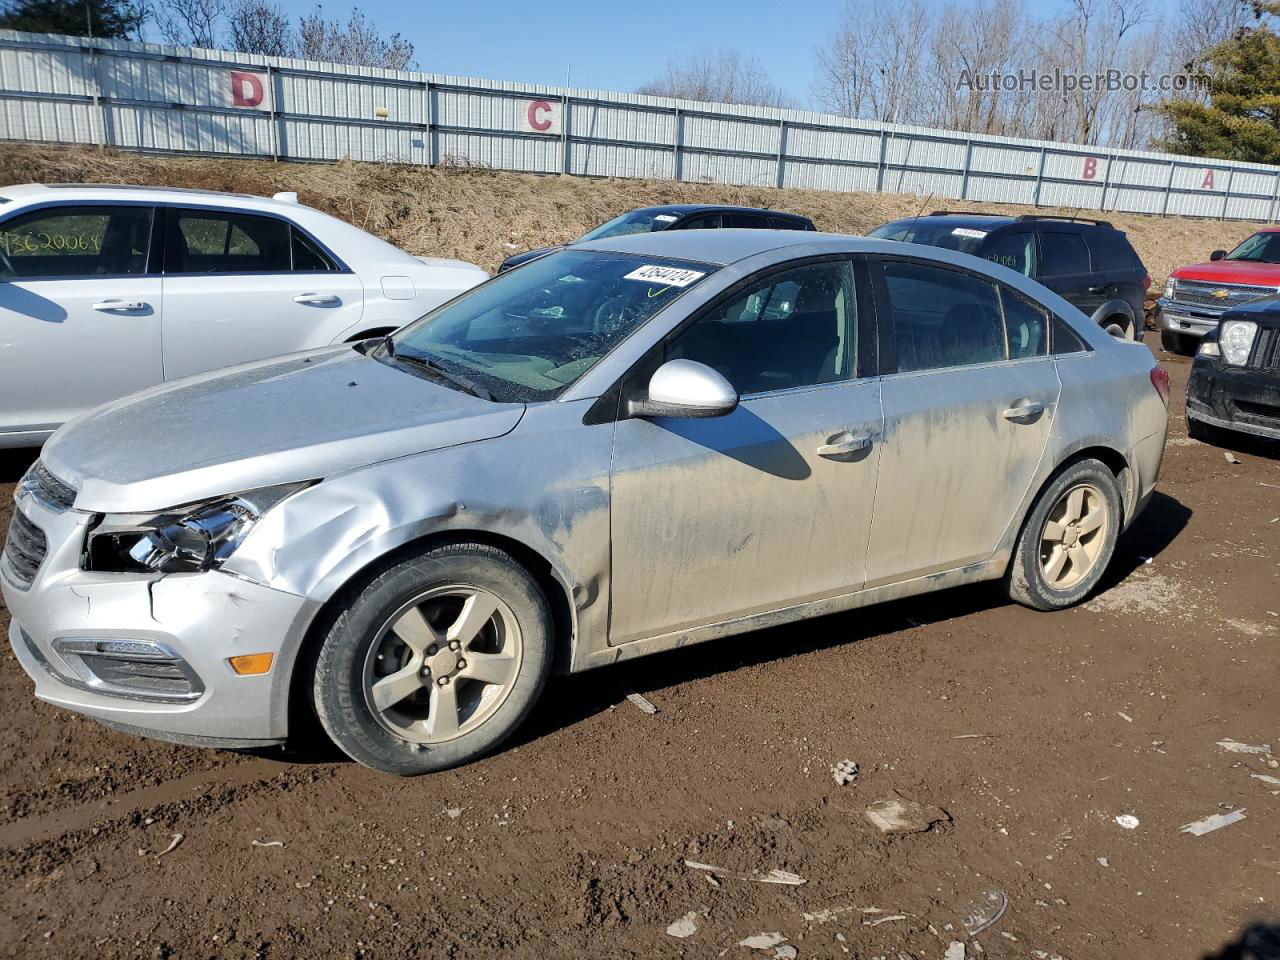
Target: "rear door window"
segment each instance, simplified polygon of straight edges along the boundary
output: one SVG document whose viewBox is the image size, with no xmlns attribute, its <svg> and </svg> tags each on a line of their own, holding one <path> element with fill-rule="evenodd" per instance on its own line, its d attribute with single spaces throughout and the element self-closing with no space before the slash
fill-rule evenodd
<svg viewBox="0 0 1280 960">
<path fill-rule="evenodd" d="M 730 228 L 765 229 L 769 228 L 769 220 L 767 216 L 753 213 L 729 213 L 724 215 L 725 227 Z"/>
<path fill-rule="evenodd" d="M 1090 272 L 1089 252 L 1081 235 L 1073 232 L 1046 231 L 1041 234 L 1042 260 L 1042 269 L 1040 275 L 1048 277 L 1082 274 Z"/>
<path fill-rule="evenodd" d="M 1048 355 L 1049 319 L 1044 310 L 1006 287 L 1000 288 L 1010 359 L 1022 359 Z"/>
<path fill-rule="evenodd" d="M 0 225 L 0 278 L 61 278 L 134 275 L 148 273 L 153 207 L 85 205 L 45 208 L 16 216 Z"/>
<path fill-rule="evenodd" d="M 292 241 L 289 223 L 275 218 L 216 210 L 170 209 L 166 235 L 165 273 L 176 274 L 290 272 L 292 268 Z"/>
<path fill-rule="evenodd" d="M 989 281 L 968 273 L 914 262 L 889 260 L 882 263 L 897 351 L 899 372 L 914 371 L 997 362 L 1007 359 L 1006 339 L 999 296 L 996 286 Z"/>
</svg>

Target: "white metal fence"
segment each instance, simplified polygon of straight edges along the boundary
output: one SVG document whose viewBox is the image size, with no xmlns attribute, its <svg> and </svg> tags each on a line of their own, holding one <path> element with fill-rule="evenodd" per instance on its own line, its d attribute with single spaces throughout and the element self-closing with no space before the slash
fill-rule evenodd
<svg viewBox="0 0 1280 960">
<path fill-rule="evenodd" d="M 463 163 L 527 172 L 647 178 L 847 191 L 882 191 L 971 200 L 1270 222 L 1280 213 L 1280 167 L 980 135 L 848 119 L 825 114 L 471 79 L 119 41 L 0 31 L 0 139 L 107 145 L 130 149 L 318 160 L 352 159 L 417 164 Z"/>
</svg>

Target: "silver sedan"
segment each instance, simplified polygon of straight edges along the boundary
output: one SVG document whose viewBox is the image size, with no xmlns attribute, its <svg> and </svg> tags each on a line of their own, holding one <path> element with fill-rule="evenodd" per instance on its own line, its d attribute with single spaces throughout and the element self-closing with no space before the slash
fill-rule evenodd
<svg viewBox="0 0 1280 960">
<path fill-rule="evenodd" d="M 378 770 L 414 775 L 467 761 L 501 743 L 527 715 L 552 671 L 576 672 L 722 636 L 978 581 L 1002 579 L 1014 600 L 1041 611 L 1071 606 L 1098 585 L 1119 535 L 1151 497 L 1165 445 L 1168 382 L 1143 344 L 1116 341 L 1043 286 L 998 265 L 936 248 L 822 234 L 724 230 L 615 237 L 549 255 L 487 282 L 384 340 L 337 346 L 164 385 L 101 408 L 61 428 L 21 484 L 0 571 L 14 651 L 43 699 L 137 734 L 237 748 L 284 741 L 292 704 L 311 703 L 328 735 L 351 757 Z"/>
</svg>

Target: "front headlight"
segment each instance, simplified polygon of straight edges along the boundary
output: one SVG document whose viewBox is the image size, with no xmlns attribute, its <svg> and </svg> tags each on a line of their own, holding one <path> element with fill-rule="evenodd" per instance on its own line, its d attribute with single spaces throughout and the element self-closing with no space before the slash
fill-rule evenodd
<svg viewBox="0 0 1280 960">
<path fill-rule="evenodd" d="M 278 485 L 208 500 L 156 514 L 138 515 L 107 515 L 89 532 L 85 554 L 85 569 L 106 572 L 191 572 L 215 569 L 233 554 L 262 515 L 291 494 L 309 485 L 305 482 Z"/>
<path fill-rule="evenodd" d="M 1252 321 L 1230 320 L 1222 323 L 1218 339 L 1222 357 L 1228 363 L 1234 365 L 1244 365 L 1247 361 L 1253 345 L 1258 326 Z"/>
<path fill-rule="evenodd" d="M 1166 282 L 1163 295 L 1165 299 L 1172 299 L 1175 291 L 1175 280 L 1173 277 L 1169 277 Z"/>
</svg>

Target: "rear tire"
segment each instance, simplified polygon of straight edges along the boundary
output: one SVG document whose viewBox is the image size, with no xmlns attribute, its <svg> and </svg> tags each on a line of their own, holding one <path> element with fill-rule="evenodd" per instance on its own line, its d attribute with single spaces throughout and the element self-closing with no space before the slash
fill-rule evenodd
<svg viewBox="0 0 1280 960">
<path fill-rule="evenodd" d="M 1113 554 L 1122 520 L 1123 505 L 1116 477 L 1106 465 L 1096 459 L 1082 459 L 1067 466 L 1048 484 L 1029 513 L 1015 548 L 1006 583 L 1010 598 L 1021 604 L 1042 611 L 1063 609 L 1083 601 L 1101 579 Z"/>
<path fill-rule="evenodd" d="M 1161 344 L 1163 349 L 1167 352 L 1179 355 L 1187 355 L 1193 352 L 1188 342 L 1188 338 L 1183 335 L 1170 331 L 1165 330 L 1161 332 Z"/>
<path fill-rule="evenodd" d="M 554 640 L 550 607 L 533 577 L 509 555 L 491 546 L 469 542 L 437 544 L 399 562 L 361 588 L 324 637 L 313 671 L 313 699 L 321 726 L 343 752 L 366 767 L 402 776 L 418 775 L 469 762 L 495 748 L 519 726 L 540 695 L 550 671 Z"/>
</svg>

